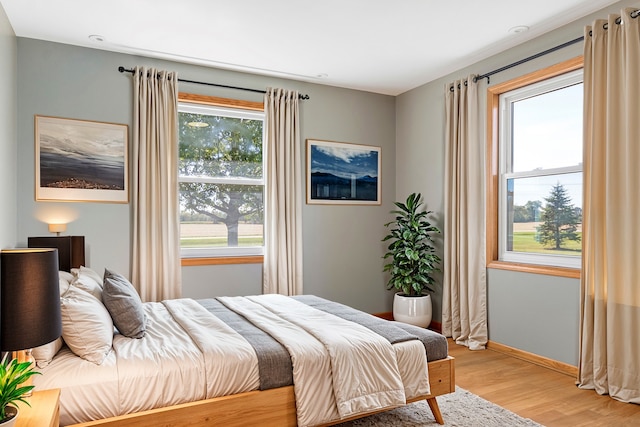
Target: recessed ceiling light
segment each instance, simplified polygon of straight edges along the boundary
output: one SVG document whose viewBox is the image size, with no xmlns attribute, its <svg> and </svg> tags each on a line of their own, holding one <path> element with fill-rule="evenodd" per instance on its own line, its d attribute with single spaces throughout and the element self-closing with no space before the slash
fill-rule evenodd
<svg viewBox="0 0 640 427">
<path fill-rule="evenodd" d="M 91 41 L 98 42 L 104 42 L 105 40 L 105 38 L 103 36 L 99 35 L 89 35 L 89 37 L 88 37 Z"/>
<path fill-rule="evenodd" d="M 516 34 L 528 31 L 529 30 L 529 26 L 521 25 L 522 26 L 517 26 L 513 27 L 508 30 L 509 33 Z"/>
</svg>

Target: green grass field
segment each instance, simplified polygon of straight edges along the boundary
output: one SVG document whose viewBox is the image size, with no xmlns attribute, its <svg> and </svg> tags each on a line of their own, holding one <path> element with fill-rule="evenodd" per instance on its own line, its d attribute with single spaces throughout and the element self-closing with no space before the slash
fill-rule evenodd
<svg viewBox="0 0 640 427">
<path fill-rule="evenodd" d="M 581 242 L 577 242 L 570 240 L 563 241 L 561 249 L 557 250 L 544 246 L 535 240 L 536 233 L 532 231 L 533 232 L 513 232 L 513 251 L 518 252 L 529 252 L 550 254 L 563 255 L 571 255 L 576 256 L 580 255 L 582 247 Z M 581 232 L 577 234 L 581 237 Z"/>
<path fill-rule="evenodd" d="M 563 241 L 563 248 L 559 250 L 552 249 L 544 246 L 535 240 L 535 231 L 528 232 L 513 232 L 513 251 L 518 252 L 527 252 L 578 256 L 581 252 L 581 243 L 568 240 Z M 223 237 L 185 237 L 181 238 L 181 246 L 194 248 L 215 246 L 219 247 L 227 245 L 227 239 L 224 235 Z M 262 246 L 264 242 L 262 236 L 250 236 L 242 237 L 239 237 L 239 246 Z"/>
<path fill-rule="evenodd" d="M 181 238 L 181 246 L 194 248 L 203 247 L 218 247 L 227 246 L 227 238 L 225 237 L 202 237 Z M 261 236 L 238 237 L 238 246 L 263 246 L 263 239 Z"/>
<path fill-rule="evenodd" d="M 190 222 L 181 222 L 180 226 L 181 238 L 181 246 L 187 248 L 218 247 L 227 247 L 227 228 L 224 224 L 218 223 L 202 222 L 192 221 Z M 238 223 L 238 246 L 261 246 L 264 244 L 262 224 L 258 224 Z"/>
</svg>

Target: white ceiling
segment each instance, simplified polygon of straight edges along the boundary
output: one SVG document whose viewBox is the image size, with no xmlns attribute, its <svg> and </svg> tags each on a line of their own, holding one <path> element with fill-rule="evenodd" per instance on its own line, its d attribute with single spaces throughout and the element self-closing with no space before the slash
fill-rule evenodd
<svg viewBox="0 0 640 427">
<path fill-rule="evenodd" d="M 530 2 L 511 0 L 318 0 L 0 0 L 17 36 L 185 62 L 393 95 L 399 94 L 464 67 L 605 7 L 617 0 L 537 0 Z M 529 26 L 529 31 L 515 33 L 508 31 L 517 26 Z M 103 42 L 91 40 L 90 35 L 102 36 Z"/>
</svg>

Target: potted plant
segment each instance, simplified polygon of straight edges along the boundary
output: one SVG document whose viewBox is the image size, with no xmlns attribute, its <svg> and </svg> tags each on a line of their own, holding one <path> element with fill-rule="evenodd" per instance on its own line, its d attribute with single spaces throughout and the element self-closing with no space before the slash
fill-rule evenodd
<svg viewBox="0 0 640 427">
<path fill-rule="evenodd" d="M 15 359 L 8 360 L 8 352 L 4 354 L 0 366 L 0 427 L 5 427 L 12 426 L 16 421 L 18 414 L 18 410 L 15 403 L 19 401 L 24 403 L 30 406 L 29 402 L 24 399 L 25 395 L 34 389 L 34 385 L 22 385 L 33 375 L 40 373 L 33 370 L 33 366 L 32 362 L 19 362 Z"/>
<path fill-rule="evenodd" d="M 388 251 L 383 258 L 392 260 L 384 266 L 384 271 L 391 273 L 387 288 L 398 290 L 394 297 L 393 311 L 394 319 L 427 328 L 431 320 L 432 308 L 430 295 L 424 292 L 433 292 L 434 279 L 432 273 L 438 271 L 441 260 L 437 254 L 433 245 L 432 233 L 439 234 L 440 230 L 429 222 L 428 216 L 433 212 L 420 209 L 422 202 L 421 193 L 411 193 L 405 203 L 395 202 L 396 207 L 400 210 L 392 210 L 391 213 L 396 215 L 395 219 L 385 224 L 390 233 L 381 241 L 391 241 L 388 247 Z"/>
</svg>

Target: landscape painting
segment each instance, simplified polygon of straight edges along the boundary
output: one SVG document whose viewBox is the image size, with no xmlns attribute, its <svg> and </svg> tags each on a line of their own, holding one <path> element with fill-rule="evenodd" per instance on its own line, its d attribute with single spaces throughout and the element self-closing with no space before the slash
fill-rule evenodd
<svg viewBox="0 0 640 427">
<path fill-rule="evenodd" d="M 123 203 L 128 203 L 128 125 L 42 116 L 35 116 L 36 197 L 37 201 L 77 201 Z"/>
<path fill-rule="evenodd" d="M 307 204 L 363 204 L 376 205 L 381 204 L 381 187 L 380 183 L 381 153 L 380 147 L 308 139 L 307 144 Z"/>
</svg>

